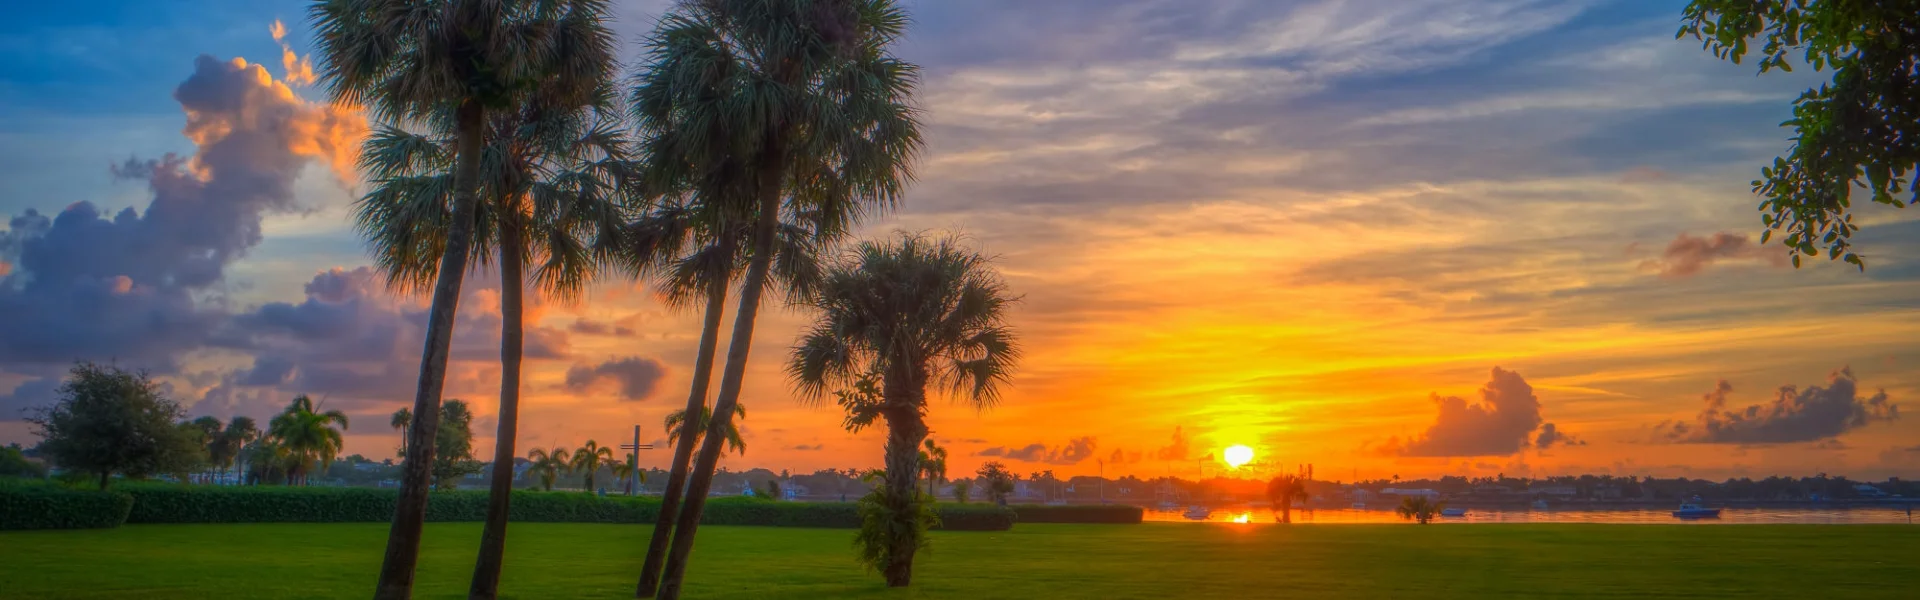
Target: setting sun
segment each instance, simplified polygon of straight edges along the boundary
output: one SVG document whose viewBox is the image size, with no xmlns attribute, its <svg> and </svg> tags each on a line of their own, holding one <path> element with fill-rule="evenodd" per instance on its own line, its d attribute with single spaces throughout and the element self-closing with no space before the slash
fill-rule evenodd
<svg viewBox="0 0 1920 600">
<path fill-rule="evenodd" d="M 1231 467 L 1238 468 L 1252 461 L 1254 457 L 1254 453 L 1253 449 L 1245 445 L 1234 445 L 1225 449 L 1223 453 L 1223 460 Z"/>
</svg>

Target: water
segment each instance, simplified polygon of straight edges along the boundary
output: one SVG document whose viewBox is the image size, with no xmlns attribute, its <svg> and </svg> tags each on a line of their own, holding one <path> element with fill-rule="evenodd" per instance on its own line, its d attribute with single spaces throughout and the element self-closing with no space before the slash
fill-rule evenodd
<svg viewBox="0 0 1920 600">
<path fill-rule="evenodd" d="M 1469 508 L 1465 517 L 1441 517 L 1433 520 L 1437 524 L 1482 523 L 1540 523 L 1705 524 L 1907 524 L 1910 520 L 1905 506 L 1826 508 L 1726 508 L 1717 519 L 1679 519 L 1671 516 L 1669 508 L 1648 508 L 1588 510 L 1570 510 L 1511 508 Z M 1402 519 L 1391 509 L 1295 509 L 1292 513 L 1293 523 L 1335 524 L 1350 523 L 1402 523 Z M 1241 505 L 1215 508 L 1206 522 L 1219 523 L 1276 523 L 1279 515 L 1266 508 Z M 1185 507 L 1174 510 L 1145 509 L 1144 521 L 1195 522 L 1184 517 Z"/>
</svg>

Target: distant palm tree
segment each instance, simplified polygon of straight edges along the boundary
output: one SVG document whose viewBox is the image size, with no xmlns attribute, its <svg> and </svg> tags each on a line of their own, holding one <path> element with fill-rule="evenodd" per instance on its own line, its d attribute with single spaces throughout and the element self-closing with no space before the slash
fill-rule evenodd
<svg viewBox="0 0 1920 600">
<path fill-rule="evenodd" d="M 908 164 L 922 145 L 912 100 L 918 69 L 891 56 L 891 46 L 903 33 L 908 17 L 890 0 L 710 0 L 678 3 L 658 20 L 632 95 L 635 117 L 654 173 L 672 173 L 652 180 L 676 183 L 671 189 L 688 189 L 701 180 L 718 185 L 698 187 L 727 204 L 726 213 L 751 221 L 739 305 L 709 429 L 691 471 L 659 591 L 660 600 L 677 600 L 703 509 L 723 450 L 725 429 L 739 400 L 756 318 L 772 269 L 780 222 L 788 215 L 812 213 L 829 227 L 815 229 L 822 240 L 836 239 L 864 214 L 893 206 L 910 176 Z M 644 565 L 639 593 L 651 593 L 652 567 Z"/>
<path fill-rule="evenodd" d="M 815 297 L 807 303 L 821 314 L 794 347 L 788 371 L 804 400 L 820 401 L 829 386 L 844 385 L 863 377 L 879 379 L 877 402 L 867 394 L 840 396 L 848 428 L 856 431 L 884 417 L 889 434 L 885 453 L 892 508 L 902 515 L 914 512 L 920 446 L 926 435 L 927 386 L 932 383 L 981 411 L 994 405 L 1018 355 L 1013 332 L 1005 322 L 1005 309 L 1013 300 L 987 258 L 964 247 L 957 238 L 901 234 L 889 242 L 866 241 L 828 265 Z M 921 542 L 910 527 L 895 527 L 901 534 L 893 538 L 882 570 L 890 587 L 909 585 L 914 552 Z"/>
<path fill-rule="evenodd" d="M 343 446 L 342 430 L 348 428 L 348 418 L 343 412 L 336 410 L 318 412 L 312 400 L 307 395 L 300 395 L 291 402 L 287 409 L 270 421 L 268 433 L 291 457 L 292 462 L 288 474 L 291 481 L 305 485 L 316 461 L 323 467 L 331 464 Z"/>
<path fill-rule="evenodd" d="M 622 484 L 630 480 L 640 484 L 646 483 L 646 470 L 638 469 L 633 462 L 616 462 L 611 465 L 610 469 L 613 476 Z"/>
<path fill-rule="evenodd" d="M 1291 523 L 1290 517 L 1291 507 L 1295 499 L 1303 499 L 1307 497 L 1304 479 L 1298 476 L 1288 475 L 1283 475 L 1270 480 L 1267 487 L 1267 496 L 1271 504 L 1271 509 L 1280 513 L 1280 523 Z"/>
<path fill-rule="evenodd" d="M 1427 524 L 1444 509 L 1445 503 L 1431 500 L 1424 496 L 1409 496 L 1402 499 L 1401 503 L 1396 507 L 1396 513 L 1404 520 L 1416 520 L 1420 524 Z"/>
<path fill-rule="evenodd" d="M 571 470 L 572 463 L 570 459 L 568 449 L 557 447 L 550 451 L 537 448 L 530 450 L 527 457 L 531 462 L 530 471 L 538 477 L 543 490 L 551 491 L 556 479 L 562 474 Z"/>
<path fill-rule="evenodd" d="M 687 422 L 687 414 L 685 410 L 671 412 L 665 417 L 664 425 L 668 439 L 678 442 L 683 434 L 691 434 L 693 438 L 688 444 L 698 444 L 708 432 L 710 417 L 707 408 L 703 406 L 696 410 L 693 422 L 690 426 Z M 743 455 L 746 447 L 738 427 L 737 420 L 744 420 L 747 414 L 745 405 L 736 404 L 734 413 L 736 421 L 729 421 L 725 434 L 726 447 L 733 453 Z"/>
<path fill-rule="evenodd" d="M 231 418 L 216 438 L 210 452 L 210 459 L 221 471 L 223 476 L 232 471 L 245 446 L 259 437 L 260 433 L 253 418 L 244 416 L 236 416 Z"/>
<path fill-rule="evenodd" d="M 596 473 L 603 464 L 611 463 L 613 459 L 611 448 L 601 446 L 592 440 L 588 440 L 583 446 L 573 452 L 571 463 L 571 470 L 584 474 L 585 491 L 591 493 L 595 491 L 595 481 Z"/>
<path fill-rule="evenodd" d="M 440 402 L 458 298 L 473 244 L 486 125 L 492 112 L 510 109 L 531 96 L 549 98 L 548 105 L 580 106 L 603 91 L 614 72 L 614 36 L 606 26 L 607 0 L 318 0 L 310 9 L 322 65 L 322 74 L 333 100 L 368 107 L 380 123 L 434 122 L 453 132 L 456 139 L 450 211 L 444 238 L 408 249 L 439 260 L 413 412 L 420 417 L 409 427 L 409 445 L 421 449 L 419 459 L 408 462 L 375 598 L 384 600 L 410 598 L 424 516 L 437 416 L 430 412 Z M 489 574 L 483 559 L 469 596 L 490 599 L 496 595 L 497 571 Z"/>
<path fill-rule="evenodd" d="M 930 497 L 935 496 L 936 486 L 944 482 L 946 475 L 948 453 L 946 449 L 939 446 L 931 439 L 926 439 L 923 444 L 924 449 L 920 451 L 919 458 L 921 465 L 921 471 L 924 475 L 927 482 L 927 490 Z"/>
</svg>

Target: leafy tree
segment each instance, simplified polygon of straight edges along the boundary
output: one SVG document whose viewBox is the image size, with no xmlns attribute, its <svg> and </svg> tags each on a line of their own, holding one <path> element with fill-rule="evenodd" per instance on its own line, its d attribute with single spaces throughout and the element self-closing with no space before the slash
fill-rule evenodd
<svg viewBox="0 0 1920 600">
<path fill-rule="evenodd" d="M 710 421 L 710 416 L 706 407 L 702 406 L 696 410 L 694 422 L 689 426 L 687 422 L 687 413 L 683 410 L 670 413 L 665 417 L 663 424 L 669 439 L 675 441 L 677 445 L 683 434 L 690 433 L 693 438 L 688 445 L 697 444 L 706 435 Z M 746 447 L 736 421 L 729 421 L 725 434 L 726 449 L 736 454 L 744 454 Z M 746 407 L 742 404 L 736 404 L 734 412 L 736 420 L 744 420 L 746 416 Z"/>
<path fill-rule="evenodd" d="M 1307 497 L 1305 481 L 1302 477 L 1291 475 L 1283 475 L 1269 480 L 1267 487 L 1267 496 L 1273 509 L 1281 514 L 1280 523 L 1290 523 L 1291 506 L 1296 499 L 1303 499 Z"/>
<path fill-rule="evenodd" d="M 283 412 L 273 418 L 269 423 L 268 433 L 290 456 L 288 475 L 291 483 L 307 484 L 310 473 L 316 463 L 323 466 L 331 464 L 343 446 L 342 430 L 348 428 L 348 418 L 343 412 L 336 410 L 319 412 L 310 397 L 301 394 L 295 398 Z"/>
<path fill-rule="evenodd" d="M 1795 53 L 1804 66 L 1833 73 L 1831 82 L 1803 92 L 1795 102 L 1794 117 L 1782 125 L 1794 128 L 1793 147 L 1753 181 L 1754 192 L 1763 195 L 1763 241 L 1780 231 L 1797 267 L 1803 256 L 1826 254 L 1864 269 L 1863 259 L 1854 253 L 1849 237 L 1860 228 L 1852 222 L 1852 191 L 1863 187 L 1874 202 L 1900 207 L 1920 200 L 1920 189 L 1912 177 L 1920 164 L 1920 67 L 1920 2 L 1909 0 L 1693 0 L 1685 10 L 1679 36 L 1693 36 L 1718 57 L 1738 63 L 1750 54 L 1750 43 L 1764 40 L 1757 53 L 1759 72 L 1792 71 Z"/>
<path fill-rule="evenodd" d="M 752 220 L 738 309 L 709 429 L 690 474 L 659 592 L 661 600 L 678 599 L 698 525 L 721 456 L 725 429 L 738 402 L 758 309 L 770 276 L 783 215 L 813 214 L 819 239 L 835 240 L 862 214 L 895 204 L 909 176 L 908 163 L 922 145 L 911 97 L 918 69 L 891 56 L 890 47 L 904 32 L 906 14 L 888 0 L 711 0 L 678 4 L 662 17 L 651 38 L 633 95 L 635 116 L 654 172 L 675 174 L 655 181 L 691 182 L 705 179 L 726 186 L 702 188 L 727 201 L 726 213 Z M 642 573 L 642 592 L 651 575 Z"/>
<path fill-rule="evenodd" d="M 1014 490 L 1017 476 L 998 461 L 992 461 L 983 465 L 976 473 L 990 502 L 1003 506 L 1007 505 L 1007 498 Z"/>
<path fill-rule="evenodd" d="M 974 482 L 971 478 L 964 478 L 953 481 L 953 492 L 955 500 L 958 504 L 966 504 L 970 501 L 971 489 Z"/>
<path fill-rule="evenodd" d="M 35 409 L 26 420 L 33 426 L 33 432 L 43 439 L 38 449 L 57 466 L 71 471 L 97 474 L 100 488 L 106 489 L 114 472 L 138 479 L 154 474 L 181 472 L 182 466 L 196 461 L 196 442 L 189 429 L 176 423 L 184 412 L 145 372 L 131 372 L 115 366 L 80 361 L 69 371 L 69 377 L 58 389 L 55 404 Z"/>
<path fill-rule="evenodd" d="M 530 450 L 527 457 L 531 462 L 530 471 L 538 477 L 542 490 L 551 491 L 556 478 L 562 473 L 570 471 L 572 464 L 568 451 L 564 448 L 556 447 L 550 451 L 537 448 Z"/>
<path fill-rule="evenodd" d="M 468 404 L 458 399 L 450 399 L 445 401 L 441 409 L 440 425 L 436 433 L 432 472 L 434 489 L 444 491 L 457 489 L 459 481 L 469 475 L 481 472 L 481 465 L 473 458 L 472 443 L 473 434 L 471 428 L 472 414 Z M 392 415 L 389 425 L 398 430 L 405 430 L 413 418 L 410 409 L 401 408 Z M 407 457 L 407 449 L 403 447 L 397 453 L 403 459 Z"/>
<path fill-rule="evenodd" d="M 334 101 L 369 107 L 377 122 L 435 122 L 454 133 L 452 204 L 443 237 L 407 250 L 438 260 L 419 380 L 412 412 L 419 417 L 409 426 L 409 446 L 431 454 L 438 424 L 430 410 L 440 403 L 458 298 L 473 246 L 486 126 L 492 114 L 518 106 L 530 96 L 546 97 L 551 105 L 580 106 L 602 93 L 613 72 L 613 37 L 603 20 L 608 11 L 606 0 L 317 0 L 310 10 L 322 66 L 322 76 Z M 375 598 L 403 599 L 411 596 L 432 460 L 408 461 Z M 476 598 L 494 598 L 497 576 L 480 564 L 470 594 Z"/>
<path fill-rule="evenodd" d="M 770 479 L 766 481 L 766 486 L 763 492 L 766 498 L 773 500 L 778 500 L 782 498 L 781 487 L 777 480 Z"/>
<path fill-rule="evenodd" d="M 1395 512 L 1404 520 L 1415 520 L 1420 524 L 1427 524 L 1444 509 L 1445 503 L 1431 500 L 1424 496 L 1408 496 L 1396 507 Z"/>
<path fill-rule="evenodd" d="M 948 453 L 946 449 L 939 446 L 931 438 L 923 441 L 923 448 L 919 453 L 920 468 L 927 483 L 927 496 L 936 497 L 936 486 L 945 481 L 947 466 Z"/>
<path fill-rule="evenodd" d="M 595 479 L 597 472 L 603 464 L 612 462 L 612 452 L 611 448 L 600 446 L 593 440 L 588 440 L 583 446 L 573 452 L 570 466 L 573 471 L 582 473 L 584 477 L 585 491 L 592 493 L 595 489 Z"/>
<path fill-rule="evenodd" d="M 47 473 L 46 469 L 38 463 L 27 460 L 22 449 L 19 444 L 15 443 L 0 448 L 0 477 L 44 478 Z"/>
<path fill-rule="evenodd" d="M 921 470 L 919 449 L 926 436 L 927 385 L 934 384 L 981 411 L 992 406 L 1018 355 L 1012 331 L 1004 321 L 1004 309 L 1012 300 L 987 258 L 963 247 L 956 238 L 902 234 L 892 242 L 862 242 L 847 255 L 828 264 L 817 293 L 807 303 L 822 314 L 796 345 L 788 371 L 804 398 L 821 398 L 826 386 L 857 382 L 861 378 L 879 378 L 880 398 L 849 404 L 843 395 L 840 403 L 849 410 L 848 429 L 856 431 L 878 418 L 884 419 L 889 433 L 886 458 L 889 485 L 912 486 Z M 909 585 L 914 551 L 921 541 L 901 536 L 887 555 L 895 562 L 883 570 L 890 586 Z M 904 488 L 883 497 L 895 501 L 913 500 L 917 496 Z"/>
</svg>

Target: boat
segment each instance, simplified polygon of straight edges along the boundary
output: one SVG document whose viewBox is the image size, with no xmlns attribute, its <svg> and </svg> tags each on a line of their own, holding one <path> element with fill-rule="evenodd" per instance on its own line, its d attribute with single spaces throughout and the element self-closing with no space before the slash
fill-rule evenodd
<svg viewBox="0 0 1920 600">
<path fill-rule="evenodd" d="M 1189 520 L 1205 520 L 1211 515 L 1211 510 L 1203 506 L 1195 505 L 1189 507 L 1182 515 Z"/>
<path fill-rule="evenodd" d="M 1549 508 L 1549 505 L 1545 499 L 1538 499 L 1532 502 L 1531 507 L 1538 510 L 1545 510 Z"/>
<path fill-rule="evenodd" d="M 1468 511 L 1464 508 L 1446 508 L 1441 511 L 1440 515 L 1443 517 L 1465 517 Z"/>
<path fill-rule="evenodd" d="M 1699 499 L 1697 497 L 1692 501 L 1682 503 L 1679 508 L 1671 513 L 1673 517 L 1684 519 L 1715 518 L 1719 517 L 1722 509 L 1705 507 L 1699 503 Z"/>
</svg>

